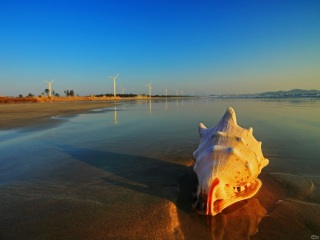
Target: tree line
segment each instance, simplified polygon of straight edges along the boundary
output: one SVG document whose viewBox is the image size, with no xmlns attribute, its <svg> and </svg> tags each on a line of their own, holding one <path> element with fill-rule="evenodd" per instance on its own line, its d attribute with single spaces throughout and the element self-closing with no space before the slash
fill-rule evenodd
<svg viewBox="0 0 320 240">
<path fill-rule="evenodd" d="M 72 88 L 72 90 L 64 90 L 65 96 L 69 96 L 71 97 L 75 96 L 75 92 Z M 49 96 L 49 89 L 44 89 L 44 91 L 38 96 L 40 97 L 45 96 Z M 60 94 L 56 92 L 54 91 L 56 90 L 52 90 L 51 95 L 51 96 L 60 97 Z M 35 95 L 31 93 L 29 93 L 29 94 L 25 96 L 28 97 L 35 97 Z M 19 98 L 25 97 L 21 94 L 19 94 Z"/>
</svg>

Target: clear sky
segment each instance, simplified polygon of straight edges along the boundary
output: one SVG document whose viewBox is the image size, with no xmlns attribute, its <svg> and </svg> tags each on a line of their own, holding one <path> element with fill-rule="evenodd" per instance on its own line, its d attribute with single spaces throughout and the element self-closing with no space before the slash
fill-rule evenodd
<svg viewBox="0 0 320 240">
<path fill-rule="evenodd" d="M 113 93 L 113 81 L 106 77 L 119 73 L 117 92 L 121 92 L 121 87 L 127 89 L 125 93 L 147 93 L 146 83 L 153 82 L 153 94 L 163 94 L 163 89 L 167 87 L 169 94 L 175 94 L 177 89 L 187 94 L 200 94 L 251 93 L 298 88 L 305 89 L 320 89 L 320 0 L 265 0 L 208 1 L 158 0 L 89 0 L 85 1 L 57 0 L 21 1 L 13 0 L 0 0 L 0 95 L 13 95 L 33 93 L 38 96 L 48 86 L 43 82 L 54 80 L 53 89 L 62 95 L 65 89 L 74 89 L 78 95 Z"/>
</svg>

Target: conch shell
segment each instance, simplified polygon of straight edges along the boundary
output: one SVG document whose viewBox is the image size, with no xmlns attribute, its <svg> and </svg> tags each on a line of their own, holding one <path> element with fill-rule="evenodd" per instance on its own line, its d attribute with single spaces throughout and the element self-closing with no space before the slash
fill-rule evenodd
<svg viewBox="0 0 320 240">
<path fill-rule="evenodd" d="M 206 128 L 201 122 L 199 126 L 200 140 L 199 148 L 193 154 L 196 161 L 194 166 L 194 170 L 197 175 L 198 181 L 197 199 L 194 206 L 199 213 L 213 216 L 219 213 L 224 209 L 234 203 L 251 197 L 255 195 L 262 185 L 261 181 L 257 178 L 263 168 L 269 163 L 268 159 L 264 158 L 261 148 L 262 143 L 257 141 L 252 134 L 253 128 L 245 129 L 237 125 L 236 115 L 234 109 L 229 107 L 219 123 L 214 128 Z"/>
</svg>

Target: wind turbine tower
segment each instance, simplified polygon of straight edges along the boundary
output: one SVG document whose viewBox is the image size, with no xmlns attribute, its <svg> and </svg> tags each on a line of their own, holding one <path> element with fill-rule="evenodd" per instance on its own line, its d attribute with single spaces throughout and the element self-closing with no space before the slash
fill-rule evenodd
<svg viewBox="0 0 320 240">
<path fill-rule="evenodd" d="M 166 88 L 164 90 L 166 98 L 168 94 L 168 89 Z"/>
<path fill-rule="evenodd" d="M 51 97 L 52 95 L 52 83 L 55 81 L 53 80 L 50 82 L 46 81 L 46 82 L 48 85 L 48 96 Z"/>
<path fill-rule="evenodd" d="M 149 92 L 149 96 L 151 99 L 152 89 L 152 83 L 151 82 L 148 84 L 144 86 L 148 86 Z"/>
<path fill-rule="evenodd" d="M 122 87 L 121 88 L 121 92 L 123 95 L 126 89 Z"/>
<path fill-rule="evenodd" d="M 109 76 L 109 78 L 113 79 L 114 89 L 114 97 L 116 97 L 116 80 L 119 75 L 118 73 L 117 75 L 113 77 L 114 76 Z"/>
</svg>

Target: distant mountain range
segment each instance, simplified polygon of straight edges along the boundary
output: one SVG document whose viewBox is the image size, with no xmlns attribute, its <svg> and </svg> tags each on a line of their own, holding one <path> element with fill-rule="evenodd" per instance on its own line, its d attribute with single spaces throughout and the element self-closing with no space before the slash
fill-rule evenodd
<svg viewBox="0 0 320 240">
<path fill-rule="evenodd" d="M 212 95 L 213 97 L 224 98 L 290 98 L 309 97 L 315 97 L 320 98 L 320 90 L 309 90 L 295 89 L 291 89 L 293 90 L 285 91 L 266 92 L 254 94 L 236 94 L 216 95 Z"/>
<path fill-rule="evenodd" d="M 256 95 L 265 96 L 288 96 L 305 95 L 315 95 L 320 94 L 320 90 L 309 90 L 295 89 L 291 89 L 293 90 L 285 91 L 267 92 L 260 93 Z"/>
</svg>

